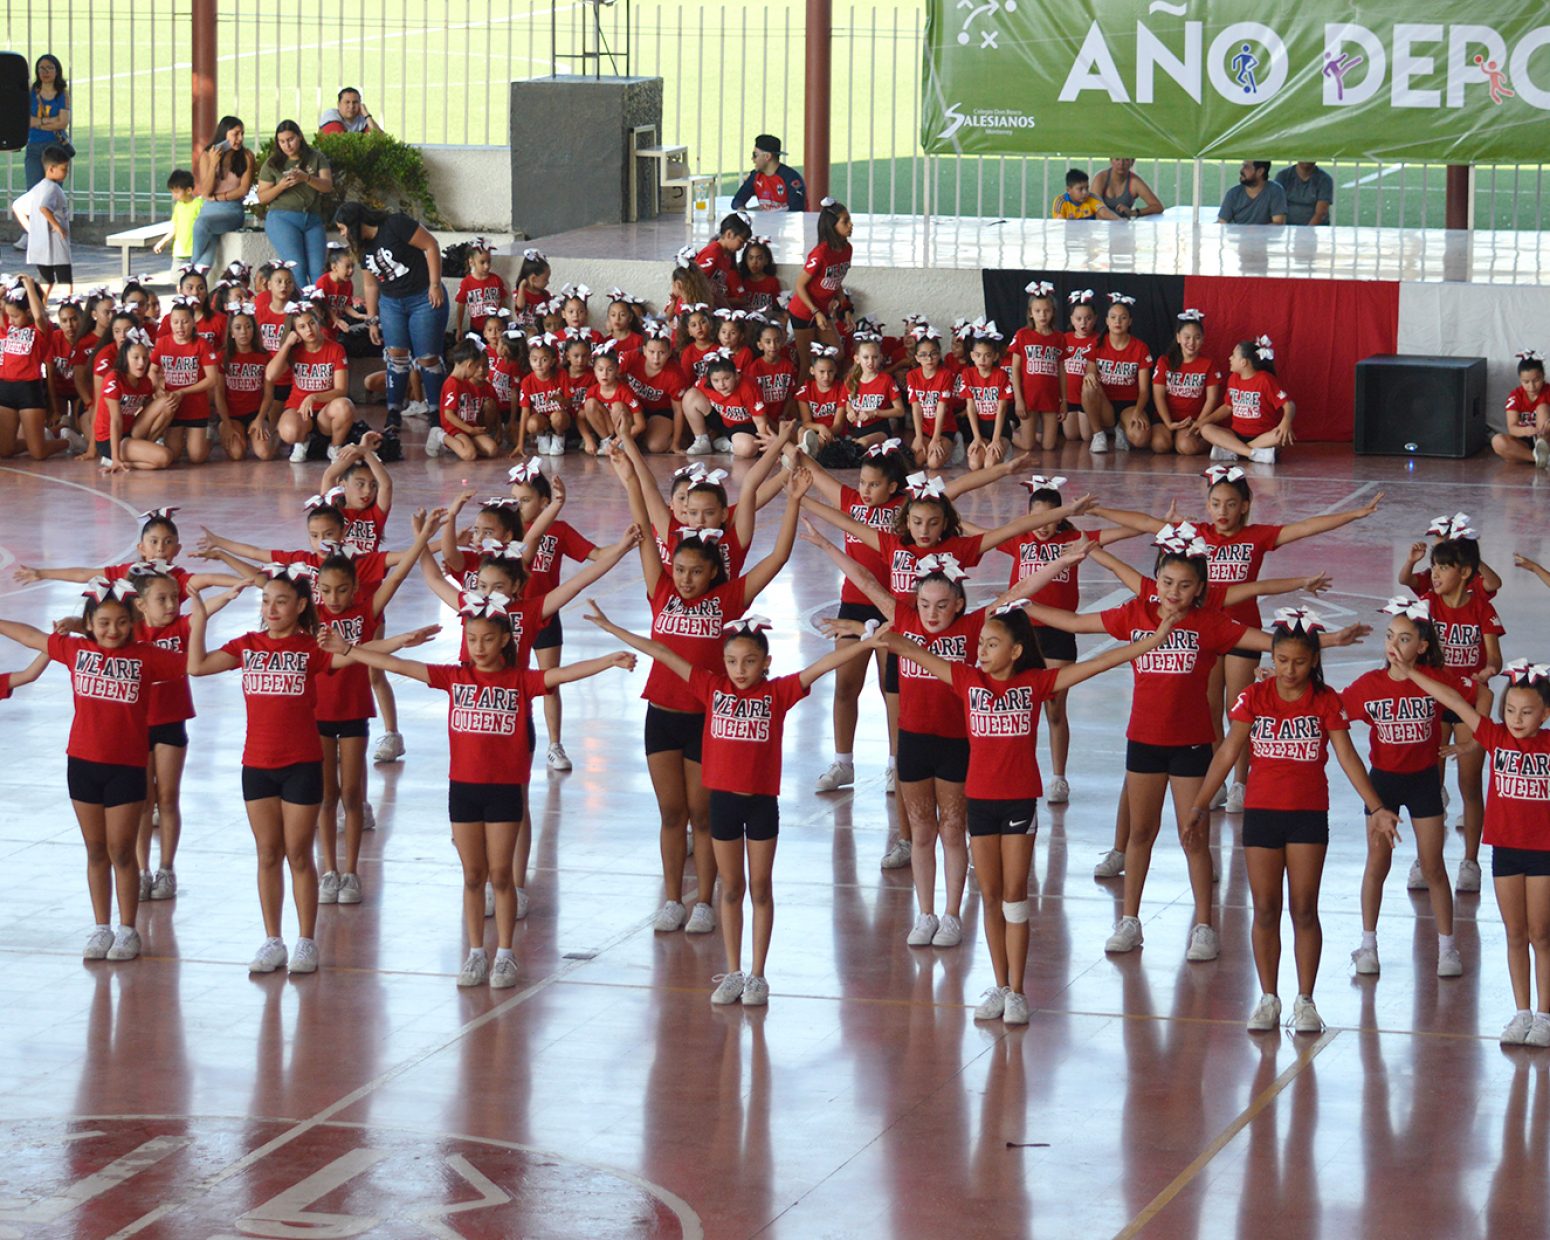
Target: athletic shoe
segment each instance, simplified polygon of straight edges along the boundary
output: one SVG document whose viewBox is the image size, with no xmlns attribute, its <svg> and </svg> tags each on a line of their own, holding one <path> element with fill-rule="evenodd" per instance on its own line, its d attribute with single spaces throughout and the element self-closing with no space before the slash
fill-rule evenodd
<svg viewBox="0 0 1550 1240">
<path fill-rule="evenodd" d="M 1002 1018 L 1006 1005 L 1006 991 L 998 987 L 992 987 L 983 992 L 980 1003 L 974 1008 L 974 1020 L 993 1020 Z"/>
<path fill-rule="evenodd" d="M 379 764 L 391 763 L 403 757 L 406 751 L 402 736 L 399 732 L 385 732 L 379 739 L 373 755 L 374 763 Z"/>
<path fill-rule="evenodd" d="M 340 445 L 330 444 L 327 450 L 327 459 L 331 462 L 337 461 L 342 449 Z"/>
<path fill-rule="evenodd" d="M 1527 1043 L 1529 1035 L 1535 1023 L 1532 1014 L 1527 1012 L 1517 1012 L 1500 1034 L 1499 1040 L 1502 1045 L 1522 1045 Z"/>
<path fill-rule="evenodd" d="M 935 933 L 930 941 L 933 947 L 949 948 L 958 946 L 962 939 L 962 928 L 960 918 L 951 914 L 944 914 Z"/>
<path fill-rule="evenodd" d="M 369 801 L 364 801 L 362 809 L 362 826 L 364 831 L 374 831 L 377 825 L 373 808 Z"/>
<path fill-rule="evenodd" d="M 1107 432 L 1100 431 L 1094 434 L 1088 445 L 1090 452 L 1095 455 L 1108 453 L 1110 449 L 1109 441 Z"/>
<path fill-rule="evenodd" d="M 385 414 L 384 425 L 384 435 L 390 433 L 395 437 L 402 431 L 403 413 L 398 410 L 388 409 Z"/>
<path fill-rule="evenodd" d="M 897 790 L 896 768 L 891 766 L 886 770 L 885 781 L 885 793 L 888 795 L 895 795 Z"/>
<path fill-rule="evenodd" d="M 1258 464 L 1275 465 L 1277 457 L 1277 450 L 1273 447 L 1261 447 L 1251 449 L 1251 462 Z"/>
<path fill-rule="evenodd" d="M 907 945 L 914 947 L 920 947 L 929 946 L 940 925 L 939 919 L 933 914 L 921 912 L 907 938 Z"/>
<path fill-rule="evenodd" d="M 1358 975 L 1376 975 L 1380 973 L 1380 964 L 1377 950 L 1375 946 L 1360 946 L 1350 954 Z"/>
<path fill-rule="evenodd" d="M 1407 889 L 1412 890 L 1418 890 L 1423 891 L 1429 888 L 1418 859 L 1412 862 L 1407 878 Z"/>
<path fill-rule="evenodd" d="M 1137 917 L 1123 916 L 1116 924 L 1114 931 L 1105 942 L 1105 953 L 1128 953 L 1143 944 L 1142 926 Z"/>
<path fill-rule="evenodd" d="M 153 806 L 151 810 L 151 826 L 154 828 L 160 828 L 160 817 L 159 806 Z"/>
<path fill-rule="evenodd" d="M 1186 955 L 1187 960 L 1193 962 L 1203 962 L 1217 959 L 1220 951 L 1218 937 L 1213 927 L 1204 923 L 1193 926 Z"/>
<path fill-rule="evenodd" d="M 456 985 L 461 988 L 469 988 L 485 985 L 489 976 L 489 963 L 484 949 L 474 949 L 469 954 L 456 979 Z"/>
<path fill-rule="evenodd" d="M 60 437 L 68 443 L 73 453 L 77 455 L 83 455 L 87 450 L 87 443 L 83 436 L 73 428 L 68 426 L 62 426 L 59 431 Z M 1538 444 L 1545 441 L 1536 441 L 1536 460 L 1537 458 Z"/>
<path fill-rule="evenodd" d="M 1437 977 L 1457 977 L 1463 974 L 1463 966 L 1460 954 L 1457 947 L 1439 948 L 1437 971 Z"/>
<path fill-rule="evenodd" d="M 112 945 L 105 954 L 108 961 L 128 961 L 138 957 L 142 949 L 141 937 L 135 928 L 121 926 L 115 931 Z"/>
<path fill-rule="evenodd" d="M 816 457 L 818 452 L 822 450 L 822 442 L 821 437 L 816 429 L 808 429 L 802 433 L 800 443 L 801 451 L 811 457 Z"/>
<path fill-rule="evenodd" d="M 493 917 L 495 913 L 495 897 L 492 885 L 487 881 L 485 888 L 485 918 Z"/>
<path fill-rule="evenodd" d="M 763 977 L 749 976 L 745 980 L 741 1000 L 744 1007 L 757 1006 L 767 1006 L 769 997 L 769 987 L 767 981 Z"/>
<path fill-rule="evenodd" d="M 1234 462 L 1239 459 L 1236 453 L 1217 445 L 1213 445 L 1209 454 L 1209 460 L 1219 462 Z"/>
<path fill-rule="evenodd" d="M 432 458 L 439 457 L 444 450 L 445 440 L 445 432 L 439 427 L 432 427 L 428 430 L 424 447 L 426 456 Z"/>
<path fill-rule="evenodd" d="M 1525 1041 L 1526 1045 L 1538 1047 L 1550 1046 L 1550 1016 L 1541 1013 L 1536 1015 Z"/>
<path fill-rule="evenodd" d="M 1234 782 L 1229 790 L 1225 805 L 1226 812 L 1230 814 L 1242 814 L 1244 810 L 1244 805 L 1246 794 L 1246 787 L 1243 783 Z"/>
<path fill-rule="evenodd" d="M 836 760 L 821 774 L 816 783 L 816 790 L 820 792 L 834 791 L 846 786 L 854 785 L 854 765 Z"/>
<path fill-rule="evenodd" d="M 1456 891 L 1462 893 L 1478 893 L 1481 889 L 1481 868 L 1478 862 L 1464 859 L 1459 864 L 1456 886 Z"/>
<path fill-rule="evenodd" d="M 653 920 L 653 927 L 656 932 L 668 932 L 675 931 L 683 927 L 687 918 L 687 914 L 683 904 L 678 901 L 670 900 L 665 903 Z"/>
<path fill-rule="evenodd" d="M 154 876 L 150 870 L 140 872 L 139 887 L 139 901 L 146 901 L 150 899 L 154 884 Z"/>
<path fill-rule="evenodd" d="M 1550 440 L 1536 437 L 1534 441 L 1533 448 L 1533 461 L 1536 468 L 1543 470 L 1550 466 Z"/>
<path fill-rule="evenodd" d="M 715 452 L 720 453 L 728 453 L 732 451 L 732 442 L 729 437 L 722 436 L 720 437 L 715 437 L 712 441 Z"/>
<path fill-rule="evenodd" d="M 1027 1000 L 1025 995 L 1008 989 L 1004 995 L 1002 1019 L 1006 1025 L 1027 1025 L 1029 1021 L 1029 1012 Z"/>
<path fill-rule="evenodd" d="M 249 965 L 249 973 L 271 973 L 286 965 L 288 958 L 286 946 L 282 939 L 275 937 L 266 939 Z"/>
<path fill-rule="evenodd" d="M 174 872 L 165 868 L 160 868 L 156 873 L 151 885 L 149 899 L 157 901 L 171 899 L 177 895 L 177 879 Z"/>
<path fill-rule="evenodd" d="M 299 442 L 293 445 L 290 455 L 289 460 L 291 464 L 304 464 L 307 460 L 307 446 L 305 442 Z"/>
<path fill-rule="evenodd" d="M 489 984 L 492 989 L 514 988 L 518 979 L 518 968 L 514 957 L 509 956 L 503 957 L 498 956 L 489 975 Z"/>
<path fill-rule="evenodd" d="M 708 435 L 697 435 L 689 446 L 686 454 L 690 456 L 710 455 L 715 449 Z"/>
<path fill-rule="evenodd" d="M 1281 1003 L 1277 996 L 1262 994 L 1247 1022 L 1247 1029 L 1254 1032 L 1275 1030 L 1280 1024 Z"/>
<path fill-rule="evenodd" d="M 1125 867 L 1126 854 L 1122 851 L 1112 849 L 1105 852 L 1098 863 L 1094 867 L 1093 873 L 1095 878 L 1110 878 L 1117 877 L 1123 874 Z"/>
<path fill-rule="evenodd" d="M 1122 453 L 1128 453 L 1133 449 L 1127 436 L 1122 429 L 1116 428 L 1113 433 L 1113 439 L 1115 450 Z"/>
<path fill-rule="evenodd" d="M 323 874 L 319 882 L 318 900 L 319 904 L 335 904 L 339 902 L 340 884 L 340 877 L 336 871 L 328 871 Z"/>
<path fill-rule="evenodd" d="M 1069 784 L 1066 778 L 1062 776 L 1053 776 L 1049 782 L 1046 791 L 1046 803 L 1051 804 L 1064 804 L 1069 802 Z"/>
<path fill-rule="evenodd" d="M 548 770 L 559 772 L 570 772 L 573 768 L 573 764 L 561 743 L 557 741 L 549 745 L 546 756 Z"/>
<path fill-rule="evenodd" d="M 347 873 L 340 876 L 337 899 L 338 904 L 352 905 L 362 903 L 362 894 L 360 880 L 355 873 Z"/>
<path fill-rule="evenodd" d="M 703 902 L 698 902 L 692 911 L 685 927 L 686 933 L 695 934 L 705 934 L 714 931 L 716 927 L 714 911 L 709 903 Z"/>
<path fill-rule="evenodd" d="M 1299 995 L 1294 1001 L 1291 1018 L 1289 1024 L 1295 1034 L 1317 1034 L 1324 1032 L 1325 1026 L 1311 997 Z"/>
<path fill-rule="evenodd" d="M 885 853 L 880 864 L 881 869 L 899 869 L 907 867 L 911 864 L 912 847 L 909 841 L 901 839 L 895 839 Z"/>
<path fill-rule="evenodd" d="M 412 400 L 406 404 L 402 411 L 403 417 L 416 418 L 425 418 L 431 413 L 431 406 L 423 400 Z"/>
<path fill-rule="evenodd" d="M 295 950 L 290 960 L 289 971 L 291 975 L 315 974 L 319 966 L 319 953 L 315 941 L 308 939 L 298 939 Z"/>
<path fill-rule="evenodd" d="M 1220 810 L 1225 807 L 1228 795 L 1228 789 L 1225 783 L 1218 788 L 1218 789 L 1211 799 L 1209 807 L 1212 810 Z"/>
<path fill-rule="evenodd" d="M 114 945 L 116 936 L 112 930 L 106 927 L 96 927 L 89 936 L 83 950 L 83 959 L 98 960 L 105 959 L 109 951 Z"/>
<path fill-rule="evenodd" d="M 710 1002 L 717 1006 L 725 1006 L 738 1002 L 742 997 L 745 987 L 745 976 L 741 970 L 731 973 L 714 975 L 713 980 L 718 983 L 710 998 Z"/>
<path fill-rule="evenodd" d="M 530 901 L 528 894 L 525 889 L 519 887 L 515 889 L 516 899 L 516 920 L 523 920 L 528 916 Z"/>
</svg>

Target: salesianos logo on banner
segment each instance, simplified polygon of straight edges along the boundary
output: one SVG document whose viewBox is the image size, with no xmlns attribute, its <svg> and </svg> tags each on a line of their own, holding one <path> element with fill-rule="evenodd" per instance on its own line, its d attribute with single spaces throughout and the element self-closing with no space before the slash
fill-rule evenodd
<svg viewBox="0 0 1550 1240">
<path fill-rule="evenodd" d="M 1063 5 L 1033 4 L 1033 0 L 928 0 L 921 144 L 928 153 L 1011 154 L 1081 150 L 1148 157 L 1427 159 L 1448 162 L 1550 162 L 1550 6 L 1542 0 L 1503 0 L 1499 5 L 1467 8 L 1445 0 L 1414 0 L 1404 5 L 1403 21 L 1373 3 L 1312 0 L 1282 9 L 1240 0 L 1136 0 L 1130 5 L 1083 0 Z"/>
</svg>

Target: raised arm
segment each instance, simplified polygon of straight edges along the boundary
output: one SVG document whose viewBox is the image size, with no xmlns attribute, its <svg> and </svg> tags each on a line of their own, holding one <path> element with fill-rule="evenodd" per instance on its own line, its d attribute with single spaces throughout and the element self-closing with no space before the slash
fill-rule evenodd
<svg viewBox="0 0 1550 1240">
<path fill-rule="evenodd" d="M 877 579 L 873 574 L 829 541 L 804 517 L 801 523 L 800 537 L 804 541 L 821 548 L 836 565 L 848 580 L 866 595 L 869 601 L 881 611 L 891 621 L 894 617 L 896 602 L 892 595 Z"/>
<path fill-rule="evenodd" d="M 632 524 L 616 544 L 600 549 L 601 553 L 595 560 L 589 560 L 582 568 L 544 595 L 543 615 L 547 618 L 553 616 L 561 607 L 610 572 L 630 550 L 646 542 L 638 525 Z M 660 567 L 660 562 L 653 544 L 648 548 Z"/>
<path fill-rule="evenodd" d="M 841 501 L 842 484 L 837 480 L 814 458 L 808 457 L 797 448 L 788 446 L 785 450 L 785 460 L 788 465 L 805 464 L 812 476 L 812 491 L 825 502 L 837 508 Z"/>
<path fill-rule="evenodd" d="M 869 637 L 857 642 L 846 642 L 797 673 L 804 688 L 810 688 L 818 679 L 852 660 L 863 656 L 880 647 L 879 635 L 887 632 L 886 628 L 879 628 Z"/>
<path fill-rule="evenodd" d="M 805 503 L 806 511 L 811 515 L 843 531 L 864 544 L 874 551 L 881 551 L 881 546 L 877 531 L 866 525 L 852 518 L 838 509 L 817 501 L 809 499 Z"/>
<path fill-rule="evenodd" d="M 49 634 L 29 624 L 17 621 L 0 620 L 0 637 L 4 637 L 32 649 L 46 652 Z"/>
<path fill-rule="evenodd" d="M 1377 510 L 1384 496 L 1384 492 L 1380 491 L 1364 506 L 1337 513 L 1311 517 L 1283 526 L 1277 538 L 1276 548 L 1301 539 L 1332 531 L 1350 523 L 1373 515 Z"/>
<path fill-rule="evenodd" d="M 695 666 L 690 661 L 663 644 L 625 629 L 609 620 L 595 600 L 589 599 L 587 603 L 591 610 L 583 615 L 585 619 L 613 637 L 664 666 L 685 681 L 690 679 Z"/>
<path fill-rule="evenodd" d="M 1543 585 L 1550 589 L 1550 571 L 1537 562 L 1519 553 L 1514 553 L 1513 562 L 1515 567 L 1530 572 L 1540 580 Z"/>
<path fill-rule="evenodd" d="M 545 687 L 550 689 L 589 678 L 612 668 L 620 668 L 632 672 L 636 664 L 636 655 L 623 651 L 617 651 L 610 654 L 544 670 Z"/>
<path fill-rule="evenodd" d="M 1077 565 L 1090 554 L 1091 544 L 1084 541 L 1069 544 L 1057 560 L 1041 566 L 995 599 L 990 605 L 991 611 L 1013 602 L 1027 599 L 1045 587 L 1063 572 Z"/>
<path fill-rule="evenodd" d="M 789 442 L 796 423 L 788 421 L 784 423 L 744 476 L 740 492 L 740 501 L 734 519 L 734 528 L 742 545 L 749 546 L 753 538 L 762 489 L 767 479 L 775 486 L 770 498 L 786 486 L 783 479 L 770 477 L 780 459 L 782 451 Z"/>
<path fill-rule="evenodd" d="M 34 682 L 40 678 L 50 663 L 50 659 L 46 652 L 40 654 L 22 670 L 10 674 L 10 683 L 13 690 L 20 687 Z"/>
<path fill-rule="evenodd" d="M 615 438 L 615 445 L 628 462 L 644 507 L 646 522 L 642 529 L 651 529 L 665 538 L 670 530 L 672 522 L 671 512 L 661 493 L 656 480 L 632 436 L 626 435 Z M 629 484 L 623 472 L 615 470 L 628 493 Z"/>
<path fill-rule="evenodd" d="M 1057 525 L 1073 516 L 1080 516 L 1091 510 L 1093 502 L 1091 495 L 1085 495 L 1076 501 L 1048 511 L 1027 514 L 998 528 L 987 531 L 980 536 L 980 551 L 982 555 L 987 554 L 1002 543 L 1036 529 Z"/>
<path fill-rule="evenodd" d="M 208 612 L 202 596 L 198 592 L 190 594 L 190 629 L 188 653 L 188 671 L 191 676 L 204 676 L 232 670 L 239 666 L 239 659 L 235 655 L 219 650 L 212 653 L 206 651 L 206 635 L 208 619 Z"/>
<path fill-rule="evenodd" d="M 563 479 L 556 477 L 550 480 L 551 498 L 534 520 L 531 526 L 524 534 L 523 547 L 523 561 L 525 566 L 530 564 L 537 551 L 542 539 L 547 533 L 564 508 L 567 498 L 567 493 Z"/>
<path fill-rule="evenodd" d="M 446 509 L 438 509 L 429 514 L 421 508 L 412 517 L 411 526 L 415 534 L 414 541 L 391 570 L 374 595 L 372 604 L 374 613 L 380 616 L 414 567 L 423 559 L 430 540 L 446 519 Z"/>
<path fill-rule="evenodd" d="M 787 562 L 794 547 L 803 498 L 811 484 L 811 476 L 804 468 L 791 471 L 786 485 L 787 503 L 774 550 L 745 574 L 745 602 L 750 602 L 770 584 L 774 577 Z"/>
<path fill-rule="evenodd" d="M 431 591 L 447 605 L 455 610 L 460 607 L 460 589 L 439 570 L 430 556 L 422 556 L 419 560 L 424 578 Z"/>
<path fill-rule="evenodd" d="M 442 527 L 441 553 L 446 572 L 457 573 L 463 570 L 465 559 L 463 549 L 458 545 L 457 520 L 462 510 L 475 494 L 471 491 L 463 491 L 456 496 L 447 510 L 447 518 Z"/>
<path fill-rule="evenodd" d="M 1233 584 L 1225 589 L 1224 598 L 1225 604 L 1232 605 L 1251 598 L 1305 591 L 1315 596 L 1329 589 L 1332 583 L 1328 574 L 1322 572 L 1309 577 L 1295 577 L 1273 578 Z"/>
<path fill-rule="evenodd" d="M 1065 690 L 1103 672 L 1129 662 L 1161 645 L 1166 639 L 1172 627 L 1172 617 L 1165 611 L 1156 630 L 1144 639 L 1111 649 L 1088 659 L 1059 668 L 1054 685 L 1057 691 Z"/>
<path fill-rule="evenodd" d="M 1093 634 L 1106 632 L 1100 613 L 1076 613 L 1031 602 L 1024 607 L 1030 617 L 1049 627 L 1073 634 Z"/>
<path fill-rule="evenodd" d="M 1013 474 L 1031 468 L 1034 462 L 1034 453 L 1024 452 L 1009 460 L 964 473 L 946 484 L 946 497 L 955 502 L 962 495 L 1000 481 Z"/>
<path fill-rule="evenodd" d="M 256 562 L 267 562 L 269 558 L 269 550 L 253 544 L 243 543 L 217 535 L 205 527 L 201 527 L 201 536 L 197 544 L 197 551 L 206 558 L 221 559 L 216 553 L 222 551 Z"/>
<path fill-rule="evenodd" d="M 338 632 L 328 628 L 319 635 L 319 645 L 333 656 L 335 665 L 361 664 L 429 684 L 429 666 L 421 662 L 399 658 L 395 655 L 372 649 L 366 645 L 349 645 Z"/>
<path fill-rule="evenodd" d="M 1452 687 L 1425 675 L 1415 665 L 1407 669 L 1408 678 L 1447 710 L 1454 712 L 1473 733 L 1483 718 L 1471 703 Z"/>
</svg>

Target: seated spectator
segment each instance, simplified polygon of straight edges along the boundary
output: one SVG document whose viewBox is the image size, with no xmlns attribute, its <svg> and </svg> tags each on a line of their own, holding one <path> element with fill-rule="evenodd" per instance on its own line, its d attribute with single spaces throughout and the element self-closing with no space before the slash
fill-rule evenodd
<svg viewBox="0 0 1550 1240">
<path fill-rule="evenodd" d="M 1067 220 L 1082 220 L 1096 218 L 1115 220 L 1119 217 L 1090 192 L 1088 175 L 1085 171 L 1073 168 L 1066 173 L 1066 192 L 1055 199 L 1052 205 L 1052 218 Z"/>
<path fill-rule="evenodd" d="M 759 134 L 754 140 L 753 169 L 732 199 L 733 210 L 739 210 L 747 206 L 757 210 L 783 210 L 801 212 L 806 210 L 806 187 L 799 172 L 781 162 L 780 157 L 783 153 L 779 138 L 769 134 Z"/>
<path fill-rule="evenodd" d="M 1301 161 L 1277 174 L 1275 181 L 1284 191 L 1287 202 L 1287 223 L 1294 225 L 1307 225 L 1320 226 L 1329 224 L 1334 191 L 1333 178 L 1313 161 Z"/>
<path fill-rule="evenodd" d="M 320 117 L 319 134 L 385 132 L 365 108 L 359 90 L 348 86 L 339 91 L 337 98 L 337 107 L 325 110 Z"/>
<path fill-rule="evenodd" d="M 236 116 L 223 116 L 217 124 L 211 142 L 199 156 L 195 174 L 195 194 L 204 201 L 193 223 L 192 262 L 214 267 L 220 235 L 241 229 L 245 216 L 244 202 L 252 186 L 257 169 L 256 160 L 245 148 L 245 124 Z"/>
<path fill-rule="evenodd" d="M 1135 160 L 1131 158 L 1111 158 L 1109 167 L 1099 172 L 1091 184 L 1091 193 L 1119 218 L 1133 219 L 1148 215 L 1160 215 L 1164 210 L 1163 204 L 1143 178 L 1133 172 Z"/>
<path fill-rule="evenodd" d="M 1284 225 L 1287 221 L 1287 196 L 1282 187 L 1269 179 L 1271 164 L 1267 161 L 1245 161 L 1241 166 L 1239 184 L 1230 188 L 1224 197 L 1219 212 L 1218 223 L 1257 225 Z"/>
</svg>

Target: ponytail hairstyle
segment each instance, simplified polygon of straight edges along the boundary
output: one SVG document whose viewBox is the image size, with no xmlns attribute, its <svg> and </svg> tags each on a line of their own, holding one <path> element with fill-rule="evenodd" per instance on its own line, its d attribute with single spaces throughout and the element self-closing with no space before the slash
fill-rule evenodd
<svg viewBox="0 0 1550 1240">
<path fill-rule="evenodd" d="M 448 365 L 453 367 L 477 360 L 485 356 L 485 351 L 480 346 L 470 339 L 464 338 L 447 351 L 446 358 Z"/>
<path fill-rule="evenodd" d="M 1236 347 L 1254 371 L 1276 375 L 1276 370 L 1272 347 L 1270 346 L 1268 337 L 1261 337 L 1262 344 L 1255 340 L 1240 341 Z M 1263 357 L 1262 352 L 1271 354 Z"/>
<path fill-rule="evenodd" d="M 1022 652 L 1013 665 L 1013 674 L 1046 668 L 1046 664 L 1038 643 L 1033 625 L 1025 609 L 1018 604 L 1010 607 L 993 611 L 986 619 L 985 624 L 999 624 L 1006 630 L 1011 640 L 1020 646 Z"/>
<path fill-rule="evenodd" d="M 721 235 L 731 232 L 745 242 L 752 237 L 753 233 L 751 224 L 746 216 L 740 211 L 734 210 L 722 218 L 718 226 L 717 233 L 718 239 Z"/>
<path fill-rule="evenodd" d="M 544 256 L 535 249 L 529 248 L 524 250 L 523 259 L 518 272 L 517 281 L 518 285 L 524 285 L 532 277 L 551 273 L 550 265 Z"/>
<path fill-rule="evenodd" d="M 1419 639 L 1426 643 L 1426 649 L 1418 656 L 1417 663 L 1425 667 L 1439 668 L 1444 666 L 1444 655 L 1433 620 L 1407 617 L 1415 628 Z"/>
<path fill-rule="evenodd" d="M 1271 631 L 1271 654 L 1279 646 L 1288 642 L 1300 644 L 1311 653 L 1310 683 L 1315 693 L 1323 692 L 1326 687 L 1321 656 L 1321 641 L 1317 630 L 1311 632 L 1300 626 L 1292 627 L 1278 620 Z"/>
<path fill-rule="evenodd" d="M 909 468 L 905 461 L 902 450 L 885 450 L 869 452 L 861 459 L 860 470 L 873 469 L 879 472 L 891 486 L 891 495 L 898 495 L 906 491 Z"/>
<path fill-rule="evenodd" d="M 698 555 L 712 570 L 712 578 L 709 589 L 714 589 L 728 582 L 726 567 L 721 554 L 719 543 L 695 538 L 683 538 L 680 530 L 679 540 L 672 553 L 673 559 L 683 554 Z"/>
<path fill-rule="evenodd" d="M 686 304 L 702 303 L 706 305 L 714 305 L 714 292 L 708 278 L 692 261 L 675 267 L 671 275 L 671 284 L 680 285 L 691 294 L 686 300 Z"/>
<path fill-rule="evenodd" d="M 910 496 L 897 510 L 894 533 L 905 546 L 916 545 L 909 529 L 909 516 L 914 507 L 927 505 L 936 507 L 943 514 L 942 542 L 962 535 L 961 519 L 954 506 L 945 495 Z"/>
<path fill-rule="evenodd" d="M 844 253 L 851 248 L 848 240 L 840 236 L 837 231 L 837 223 L 842 216 L 848 214 L 847 208 L 843 203 L 830 199 L 825 199 L 818 216 L 817 227 L 818 241 L 836 253 Z"/>
</svg>

